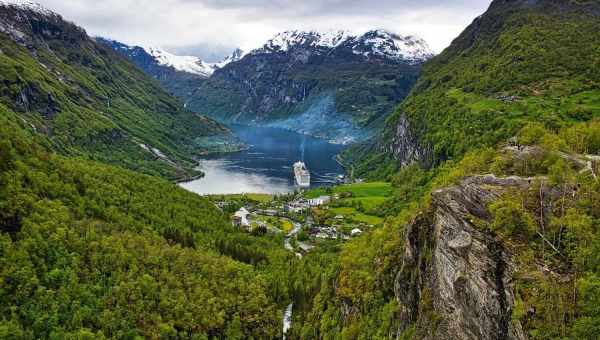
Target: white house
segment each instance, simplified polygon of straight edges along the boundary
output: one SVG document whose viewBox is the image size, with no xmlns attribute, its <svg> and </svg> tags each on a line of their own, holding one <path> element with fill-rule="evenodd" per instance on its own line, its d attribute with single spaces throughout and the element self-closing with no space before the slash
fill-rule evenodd
<svg viewBox="0 0 600 340">
<path fill-rule="evenodd" d="M 311 207 L 325 205 L 323 204 L 327 204 L 331 201 L 331 197 L 329 196 L 324 195 L 313 199 L 309 199 L 308 202 Z"/>
<path fill-rule="evenodd" d="M 351 236 L 357 236 L 361 234 L 362 234 L 362 230 L 357 228 L 353 229 L 351 232 Z"/>
<path fill-rule="evenodd" d="M 301 213 L 307 209 L 309 207 L 305 204 L 300 202 L 292 202 L 290 203 L 285 205 L 284 210 L 284 211 L 288 212 L 297 213 Z"/>
<path fill-rule="evenodd" d="M 248 216 L 250 213 L 243 207 L 242 207 L 235 213 L 233 218 L 234 222 L 234 226 L 241 227 L 246 227 L 250 226 L 250 224 L 248 220 Z"/>
</svg>

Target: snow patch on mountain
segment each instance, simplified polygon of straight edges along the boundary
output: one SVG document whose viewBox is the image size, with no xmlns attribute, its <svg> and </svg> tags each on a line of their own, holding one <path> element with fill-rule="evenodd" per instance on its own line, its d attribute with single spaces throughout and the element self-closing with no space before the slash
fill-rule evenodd
<svg viewBox="0 0 600 340">
<path fill-rule="evenodd" d="M 212 65 L 214 69 L 219 69 L 232 62 L 235 62 L 240 60 L 247 54 L 242 50 L 238 48 L 233 51 L 231 55 L 227 56 L 225 59 L 220 62 L 211 64 Z"/>
<path fill-rule="evenodd" d="M 299 46 L 308 47 L 334 48 L 347 39 L 352 36 L 350 32 L 342 30 L 322 33 L 313 31 L 306 32 L 302 31 L 293 30 L 291 31 L 286 31 L 278 34 L 267 42 L 262 48 L 255 50 L 255 52 L 281 51 L 282 52 L 288 51 L 292 48 Z"/>
<path fill-rule="evenodd" d="M 222 61 L 217 63 L 208 63 L 195 56 L 179 56 L 168 52 L 160 48 L 153 47 L 143 48 L 149 54 L 156 60 L 158 64 L 169 67 L 171 67 L 179 71 L 195 74 L 206 77 L 210 76 L 218 69 L 223 67 L 229 63 L 239 60 L 245 55 L 243 51 L 239 49 L 237 49 L 229 56 Z"/>
<path fill-rule="evenodd" d="M 193 56 L 178 56 L 156 47 L 148 47 L 150 48 L 145 48 L 146 52 L 152 56 L 161 65 L 174 68 L 179 71 L 195 74 L 207 77 L 209 77 L 214 71 L 213 65 L 203 62 L 200 58 Z"/>
<path fill-rule="evenodd" d="M 0 0 L 0 6 L 9 7 L 14 7 L 21 10 L 28 10 L 45 15 L 55 15 L 55 13 L 47 9 L 38 3 L 33 1 L 27 0 Z"/>
</svg>

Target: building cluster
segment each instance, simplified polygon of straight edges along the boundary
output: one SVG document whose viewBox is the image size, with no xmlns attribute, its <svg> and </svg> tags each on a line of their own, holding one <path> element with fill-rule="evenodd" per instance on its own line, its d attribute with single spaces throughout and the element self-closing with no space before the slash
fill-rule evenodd
<svg viewBox="0 0 600 340">
<path fill-rule="evenodd" d="M 310 199 L 299 198 L 284 205 L 284 211 L 294 213 L 301 213 L 306 211 L 311 208 L 325 205 L 331 203 L 331 196 L 325 195 L 319 197 Z"/>
<path fill-rule="evenodd" d="M 362 223 L 359 225 L 353 225 L 351 230 L 347 229 L 346 217 L 342 215 L 337 215 L 331 218 L 330 223 L 323 225 L 314 225 L 313 217 L 310 213 L 312 208 L 322 207 L 322 209 L 328 209 L 332 199 L 341 199 L 337 193 L 335 196 L 324 195 L 314 198 L 307 199 L 300 196 L 289 202 L 258 206 L 248 205 L 237 210 L 232 217 L 232 222 L 234 226 L 250 232 L 256 227 L 260 227 L 261 220 L 260 216 L 265 216 L 288 219 L 297 224 L 301 223 L 303 228 L 310 237 L 313 243 L 319 240 L 347 240 L 353 237 L 359 236 L 367 226 Z M 299 242 L 298 240 L 297 244 L 300 249 L 305 252 L 312 248 L 311 242 Z M 292 233 L 287 237 L 295 237 L 298 231 Z"/>
</svg>

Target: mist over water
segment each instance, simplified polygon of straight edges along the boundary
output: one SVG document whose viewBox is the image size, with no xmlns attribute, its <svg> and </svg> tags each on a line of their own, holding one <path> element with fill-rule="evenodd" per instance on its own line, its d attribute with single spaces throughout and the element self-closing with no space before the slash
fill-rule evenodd
<svg viewBox="0 0 600 340">
<path fill-rule="evenodd" d="M 345 146 L 332 144 L 324 140 L 276 128 L 269 128 L 238 126 L 232 126 L 232 131 L 248 145 L 250 149 L 238 153 L 206 157 L 201 160 L 199 166 L 206 174 L 205 178 L 181 184 L 182 187 L 199 194 L 269 193 L 276 194 L 293 191 L 295 187 L 292 166 L 296 161 L 304 161 L 311 172 L 311 187 L 333 184 L 337 176 L 344 173 L 343 169 L 333 158 L 343 150 Z"/>
</svg>

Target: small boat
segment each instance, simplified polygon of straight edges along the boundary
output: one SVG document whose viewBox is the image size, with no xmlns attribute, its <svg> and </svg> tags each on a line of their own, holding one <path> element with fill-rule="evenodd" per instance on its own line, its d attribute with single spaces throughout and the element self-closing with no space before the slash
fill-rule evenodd
<svg viewBox="0 0 600 340">
<path fill-rule="evenodd" d="M 310 187 L 310 173 L 307 168 L 305 163 L 303 162 L 296 162 L 293 166 L 294 173 L 296 182 L 297 185 L 302 188 L 306 188 Z"/>
</svg>

